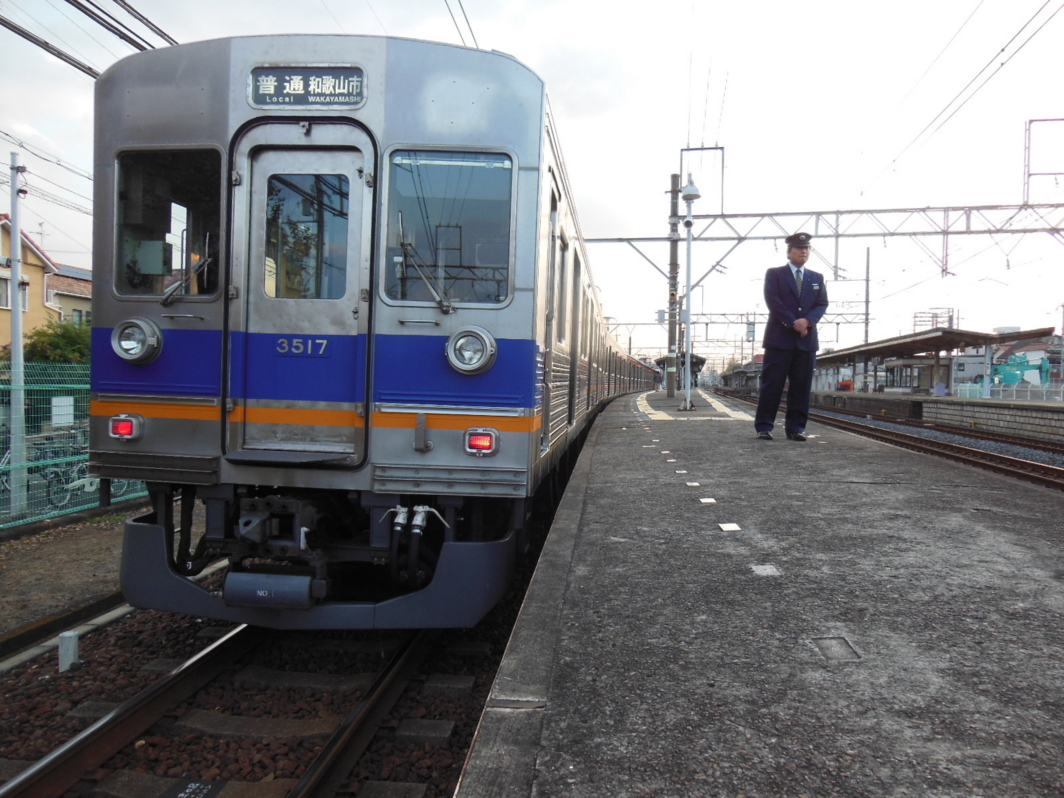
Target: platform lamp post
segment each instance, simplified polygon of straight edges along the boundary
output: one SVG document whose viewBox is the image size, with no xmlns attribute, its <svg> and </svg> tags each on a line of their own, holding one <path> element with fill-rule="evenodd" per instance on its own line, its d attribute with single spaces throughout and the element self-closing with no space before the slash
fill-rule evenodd
<svg viewBox="0 0 1064 798">
<path fill-rule="evenodd" d="M 681 192 L 681 199 L 686 203 L 686 214 L 684 222 L 687 238 L 686 281 L 684 313 L 686 336 L 684 378 L 685 397 L 683 403 L 679 409 L 685 411 L 693 410 L 691 399 L 691 338 L 690 332 L 691 326 L 691 279 L 693 222 L 692 209 L 693 202 L 701 197 L 700 192 L 694 184 L 691 173 L 688 173 L 688 182 Z"/>
</svg>

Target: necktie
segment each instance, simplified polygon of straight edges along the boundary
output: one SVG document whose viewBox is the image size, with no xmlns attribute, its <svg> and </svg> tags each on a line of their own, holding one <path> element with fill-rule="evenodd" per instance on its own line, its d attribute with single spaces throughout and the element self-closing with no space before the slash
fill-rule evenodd
<svg viewBox="0 0 1064 798">
<path fill-rule="evenodd" d="M 802 291 L 803 283 L 803 273 L 802 269 L 796 269 L 795 274 L 796 281 L 799 297 Z"/>
</svg>

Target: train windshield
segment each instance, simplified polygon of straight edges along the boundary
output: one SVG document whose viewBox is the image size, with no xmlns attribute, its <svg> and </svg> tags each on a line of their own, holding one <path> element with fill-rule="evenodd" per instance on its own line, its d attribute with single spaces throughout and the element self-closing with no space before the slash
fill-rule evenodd
<svg viewBox="0 0 1064 798">
<path fill-rule="evenodd" d="M 511 158 L 498 154 L 397 151 L 391 155 L 388 211 L 386 293 L 391 299 L 434 302 L 447 309 L 454 303 L 499 304 L 507 299 L 509 287 L 510 240 L 513 170 Z"/>
<path fill-rule="evenodd" d="M 143 151 L 122 153 L 118 159 L 118 187 L 115 289 L 121 295 L 162 295 L 166 304 L 182 296 L 213 295 L 218 289 L 220 230 L 221 154 L 214 150 L 180 150 L 176 151 Z"/>
</svg>

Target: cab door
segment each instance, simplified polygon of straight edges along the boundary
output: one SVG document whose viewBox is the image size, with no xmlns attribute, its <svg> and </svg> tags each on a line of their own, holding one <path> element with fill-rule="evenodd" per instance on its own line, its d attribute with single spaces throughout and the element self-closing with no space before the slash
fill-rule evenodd
<svg viewBox="0 0 1064 798">
<path fill-rule="evenodd" d="M 252 131 L 253 142 L 237 149 L 248 173 L 241 177 L 233 214 L 245 214 L 242 241 L 234 235 L 233 279 L 244 295 L 243 314 L 234 314 L 231 338 L 231 385 L 233 402 L 227 459 L 239 463 L 358 465 L 365 451 L 367 320 L 359 302 L 368 272 L 372 199 L 366 178 L 366 141 L 358 129 L 338 125 L 308 124 L 294 133 L 291 125 L 272 125 Z M 315 138 L 315 128 L 326 129 Z"/>
</svg>

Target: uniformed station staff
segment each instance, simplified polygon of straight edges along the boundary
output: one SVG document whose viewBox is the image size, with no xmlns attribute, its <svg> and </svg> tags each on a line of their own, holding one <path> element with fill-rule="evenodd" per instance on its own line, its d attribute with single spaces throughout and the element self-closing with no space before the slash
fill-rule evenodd
<svg viewBox="0 0 1064 798">
<path fill-rule="evenodd" d="M 759 439 L 772 441 L 772 431 L 785 384 L 789 381 L 784 431 L 789 440 L 805 442 L 812 380 L 818 346 L 817 325 L 829 305 L 824 276 L 805 267 L 811 252 L 811 234 L 799 232 L 785 238 L 789 264 L 766 270 L 764 294 L 769 313 L 763 341 L 764 355 L 758 406 L 755 418 L 755 428 Z"/>
</svg>

